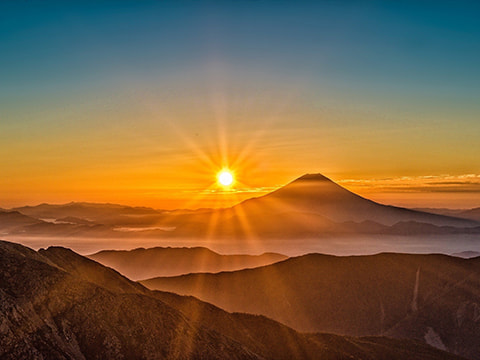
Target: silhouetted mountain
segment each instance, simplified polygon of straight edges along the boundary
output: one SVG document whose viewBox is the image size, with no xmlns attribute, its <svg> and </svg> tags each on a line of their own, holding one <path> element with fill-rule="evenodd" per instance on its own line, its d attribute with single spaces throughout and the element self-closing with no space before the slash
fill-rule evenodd
<svg viewBox="0 0 480 360">
<path fill-rule="evenodd" d="M 93 224 L 94 225 L 88 225 L 65 223 L 58 223 L 39 221 L 35 223 L 17 227 L 8 232 L 9 235 L 22 236 L 71 237 L 122 237 L 123 234 L 115 232 L 113 228 L 109 226 Z"/>
<path fill-rule="evenodd" d="M 397 207 L 379 204 L 355 194 L 340 186 L 321 174 L 308 174 L 271 193 L 259 198 L 247 200 L 235 207 L 240 213 L 253 214 L 268 214 L 289 212 L 312 213 L 321 215 L 332 221 L 338 222 L 353 221 L 358 222 L 369 220 L 386 225 L 392 225 L 401 221 L 413 221 L 433 224 L 441 226 L 445 225 L 465 227 L 479 225 L 471 221 L 440 215 L 433 214 Z"/>
<path fill-rule="evenodd" d="M 480 252 L 476 251 L 462 251 L 464 252 L 454 253 L 451 255 L 454 256 L 464 258 L 472 258 L 480 256 Z"/>
<path fill-rule="evenodd" d="M 463 212 L 467 210 L 463 209 L 459 209 L 439 208 L 413 208 L 413 210 L 424 212 L 441 215 L 456 217 L 460 217 L 459 215 Z"/>
<path fill-rule="evenodd" d="M 64 248 L 55 247 L 37 252 L 18 244 L 1 241 L 0 246 L 0 358 L 5 359 L 252 359 L 385 359 L 461 359 L 455 356 L 416 342 L 381 338 L 351 338 L 322 334 L 301 334 L 285 326 L 263 317 L 244 314 L 230 314 L 216 307 L 192 298 L 187 298 L 172 294 L 150 291 L 139 284 L 131 281 L 114 271 Z"/>
<path fill-rule="evenodd" d="M 262 314 L 301 331 L 322 331 L 354 336 L 383 335 L 416 339 L 472 359 L 480 359 L 480 262 L 480 258 L 467 260 L 443 255 L 382 254 L 370 256 L 339 257 L 315 254 L 285 260 L 275 264 L 254 269 L 212 274 L 195 274 L 166 278 L 158 278 L 140 282 L 150 288 L 173 292 L 184 295 L 192 295 L 230 311 L 235 311 Z"/>
<path fill-rule="evenodd" d="M 15 209 L 23 214 L 40 219 L 56 219 L 58 223 L 41 223 L 14 229 L 14 232 L 6 231 L 8 235 L 21 236 L 92 237 L 96 236 L 126 238 L 201 238 L 205 237 L 231 240 L 260 239 L 320 238 L 326 236 L 338 236 L 356 234 L 389 234 L 410 236 L 439 234 L 444 235 L 467 234 L 480 234 L 480 222 L 474 220 L 475 212 L 470 213 L 471 219 L 441 215 L 380 204 L 356 195 L 320 174 L 306 175 L 267 195 L 245 201 L 231 208 L 225 209 L 213 209 L 164 211 L 140 207 L 133 207 L 111 204 L 72 203 L 61 205 L 42 204 L 34 207 L 24 207 Z"/>
<path fill-rule="evenodd" d="M 431 213 L 436 214 L 450 216 L 472 220 L 476 221 L 480 221 L 480 207 L 476 208 L 470 209 L 459 209 L 437 208 L 419 208 L 415 210 L 417 210 Z"/>
<path fill-rule="evenodd" d="M 66 204 L 60 204 L 56 205 L 50 204 L 42 204 L 35 206 L 25 206 L 12 209 L 29 216 L 40 219 L 59 219 L 67 217 L 73 217 L 100 223 L 109 224 L 113 219 L 116 224 L 121 219 L 131 217 L 141 217 L 151 215 L 156 216 L 162 213 L 162 211 L 144 207 L 134 207 L 114 204 L 86 203 L 73 202 Z"/>
<path fill-rule="evenodd" d="M 134 280 L 145 279 L 158 276 L 171 276 L 197 272 L 216 272 L 228 270 L 237 270 L 247 268 L 251 268 L 274 263 L 287 258 L 287 256 L 274 253 L 267 253 L 260 255 L 221 255 L 206 248 L 201 247 L 187 248 L 156 247 L 147 249 L 142 248 L 126 251 L 106 250 L 87 256 L 90 258 L 102 264 L 113 268 L 129 278 Z"/>
<path fill-rule="evenodd" d="M 457 216 L 464 218 L 473 220 L 478 221 L 480 221 L 480 207 L 476 208 L 468 210 L 462 212 Z"/>
<path fill-rule="evenodd" d="M 255 237 L 259 239 L 266 238 L 314 238 L 347 234 L 389 234 L 412 235 L 435 234 L 475 234 L 480 233 L 479 223 L 475 221 L 379 204 L 352 193 L 320 174 L 305 175 L 268 195 L 247 200 L 229 209 L 190 214 L 166 220 L 176 228 L 168 235 L 181 237 L 194 236 L 206 236 L 222 238 L 242 238 Z"/>
<path fill-rule="evenodd" d="M 388 234 L 405 235 L 427 235 L 470 234 L 480 234 L 480 226 L 471 227 L 465 228 L 460 228 L 452 226 L 438 226 L 426 223 L 422 223 L 414 221 L 403 221 L 395 224 L 385 229 L 384 233 Z"/>
<path fill-rule="evenodd" d="M 164 230 L 157 228 L 150 230 L 148 229 L 135 232 L 130 232 L 117 230 L 117 227 L 112 225 L 106 225 L 80 218 L 72 217 L 68 217 L 60 218 L 55 221 L 44 221 L 27 216 L 22 214 L 17 211 L 11 211 L 9 212 L 0 212 L 0 232 L 4 235 L 10 235 L 24 237 L 76 237 L 83 238 L 87 237 L 94 238 L 113 238 L 150 237 L 160 237 L 165 234 Z M 109 219 L 114 222 L 114 216 Z M 120 217 L 115 219 L 121 221 Z"/>
<path fill-rule="evenodd" d="M 42 221 L 22 214 L 17 211 L 0 211 L 0 233 L 16 231 L 18 229 L 22 229 L 23 227 L 37 224 L 41 224 L 44 222 Z"/>
</svg>

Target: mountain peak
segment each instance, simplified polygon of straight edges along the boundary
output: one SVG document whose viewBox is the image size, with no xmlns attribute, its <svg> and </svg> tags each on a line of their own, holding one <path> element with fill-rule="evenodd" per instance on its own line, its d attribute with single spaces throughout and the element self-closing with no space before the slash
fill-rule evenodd
<svg viewBox="0 0 480 360">
<path fill-rule="evenodd" d="M 299 206 L 308 212 L 318 212 L 316 211 L 311 211 L 315 208 L 321 207 L 326 204 L 331 204 L 337 209 L 340 203 L 348 203 L 348 207 L 360 202 L 371 202 L 359 196 L 344 188 L 320 173 L 314 174 L 306 174 L 300 177 L 281 188 L 265 196 L 270 197 L 281 198 L 284 202 L 287 201 L 297 207 Z"/>
<path fill-rule="evenodd" d="M 383 205 L 358 195 L 336 183 L 322 174 L 306 174 L 278 189 L 262 197 L 241 203 L 244 213 L 253 213 L 259 216 L 275 213 L 295 213 L 316 214 L 334 222 L 341 222 L 350 221 L 359 222 L 370 220 L 380 224 L 390 226 L 402 221 L 412 221 L 440 226 L 448 225 L 462 227 L 471 227 L 476 224 L 472 221 L 437 215 L 391 206 Z"/>
<path fill-rule="evenodd" d="M 315 173 L 317 174 L 306 174 L 302 176 L 295 180 L 294 181 L 294 182 L 301 181 L 326 181 L 333 182 L 332 180 L 323 175 L 319 173 Z"/>
</svg>

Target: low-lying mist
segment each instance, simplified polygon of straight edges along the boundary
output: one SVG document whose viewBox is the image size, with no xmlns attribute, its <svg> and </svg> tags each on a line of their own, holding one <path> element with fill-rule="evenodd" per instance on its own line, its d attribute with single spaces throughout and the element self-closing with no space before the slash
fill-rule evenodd
<svg viewBox="0 0 480 360">
<path fill-rule="evenodd" d="M 49 246 L 64 246 L 84 255 L 89 254 L 102 250 L 128 250 L 142 247 L 147 248 L 159 246 L 164 247 L 191 247 L 202 246 L 223 254 L 249 254 L 254 255 L 266 252 L 275 252 L 291 256 L 296 256 L 311 253 L 320 253 L 336 255 L 365 255 L 383 252 L 416 253 L 439 253 L 450 254 L 465 251 L 480 251 L 480 236 L 471 234 L 459 234 L 455 235 L 396 236 L 390 235 L 364 235 L 336 237 L 277 239 L 244 239 L 240 241 L 236 239 L 211 239 L 187 238 L 165 239 L 139 238 L 72 238 L 5 236 L 4 240 L 14 241 L 35 249 L 45 248 Z"/>
</svg>

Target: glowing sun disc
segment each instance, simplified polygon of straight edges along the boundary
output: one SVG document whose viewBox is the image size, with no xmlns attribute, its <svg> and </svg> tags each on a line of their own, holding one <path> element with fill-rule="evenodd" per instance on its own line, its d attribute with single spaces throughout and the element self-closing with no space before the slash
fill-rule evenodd
<svg viewBox="0 0 480 360">
<path fill-rule="evenodd" d="M 227 170 L 224 170 L 220 172 L 217 177 L 220 184 L 224 186 L 229 186 L 233 183 L 234 179 L 234 178 L 231 172 Z"/>
</svg>

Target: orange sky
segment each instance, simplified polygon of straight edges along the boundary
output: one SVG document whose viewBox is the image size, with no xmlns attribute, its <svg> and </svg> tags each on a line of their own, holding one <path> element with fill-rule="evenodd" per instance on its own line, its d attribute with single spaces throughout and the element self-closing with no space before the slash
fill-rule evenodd
<svg viewBox="0 0 480 360">
<path fill-rule="evenodd" d="M 111 108 L 105 109 L 102 102 L 96 103 L 94 95 L 84 95 L 79 103 L 72 100 L 66 106 L 31 110 L 31 120 L 3 125 L 6 131 L 0 149 L 2 172 L 0 179 L 0 208 L 45 202 L 60 203 L 75 201 L 109 202 L 162 208 L 228 206 L 250 197 L 262 195 L 306 173 L 321 173 L 357 193 L 388 204 L 462 208 L 480 206 L 480 179 L 475 171 L 478 163 L 477 154 L 470 145 L 476 135 L 473 131 L 461 138 L 451 136 L 449 122 L 440 123 L 426 135 L 425 130 L 417 131 L 416 115 L 402 125 L 385 123 L 379 114 L 333 107 L 329 109 L 317 109 L 300 94 L 293 94 L 291 89 L 282 91 L 277 87 L 275 99 L 268 96 L 260 97 L 243 94 L 238 98 L 231 94 L 213 91 L 209 101 L 202 102 L 194 95 L 173 100 L 166 109 L 151 95 L 130 99 L 120 97 Z M 222 167 L 230 167 L 236 174 L 237 181 L 234 190 L 226 192 L 216 186 L 216 174 Z"/>
<path fill-rule="evenodd" d="M 422 206 L 464 208 L 480 206 L 480 185 L 476 145 L 472 146 L 476 134 L 473 130 L 460 137 L 452 136 L 454 124 L 437 118 L 435 127 L 426 129 L 426 115 L 412 115 L 401 124 L 385 122 L 380 112 L 367 112 L 338 105 L 330 108 L 318 108 L 308 100 L 307 96 L 290 83 L 289 87 L 276 86 L 274 91 L 265 95 L 216 91 L 203 92 L 168 101 L 168 106 L 159 100 L 163 96 L 147 93 L 132 96 L 118 95 L 111 107 L 96 98 L 102 94 L 82 94 L 55 107 L 24 108 L 28 120 L 1 125 L 4 129 L 0 152 L 3 173 L 0 179 L 0 207 L 11 207 L 44 202 L 59 203 L 74 201 L 109 202 L 163 208 L 227 206 L 250 197 L 262 195 L 306 173 L 321 173 L 357 193 L 384 203 L 415 207 Z M 216 174 L 222 167 L 230 167 L 236 174 L 237 181 L 234 190 L 226 192 L 216 186 Z"/>
<path fill-rule="evenodd" d="M 175 5 L 162 2 L 132 3 L 130 8 L 113 3 L 87 3 L 75 7 L 59 2 L 49 8 L 19 5 L 0 13 L 6 20 L 2 39 L 3 53 L 0 62 L 0 208 L 45 202 L 62 203 L 73 201 L 109 202 L 165 208 L 227 206 L 249 197 L 262 195 L 307 173 L 321 173 L 360 194 L 389 204 L 463 208 L 480 206 L 480 147 L 478 43 L 461 31 L 480 29 L 474 12 L 453 6 L 445 16 L 440 8 L 393 10 L 383 2 L 369 6 L 316 2 L 273 7 L 261 2 Z M 229 165 L 237 174 L 236 188 L 226 193 L 214 185 L 217 171 Z"/>
</svg>

